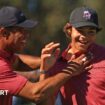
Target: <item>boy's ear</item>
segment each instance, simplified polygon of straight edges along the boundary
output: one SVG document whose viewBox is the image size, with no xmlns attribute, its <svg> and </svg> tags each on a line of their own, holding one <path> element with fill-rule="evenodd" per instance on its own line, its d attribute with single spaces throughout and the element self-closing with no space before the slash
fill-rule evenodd
<svg viewBox="0 0 105 105">
<path fill-rule="evenodd" d="M 69 39 L 70 38 L 72 30 L 72 28 L 71 28 L 67 29 L 67 31 L 66 35 Z"/>
<path fill-rule="evenodd" d="M 67 37 L 70 37 L 72 29 L 72 27 L 70 23 L 66 23 L 66 24 L 63 29 L 63 30 Z"/>
<path fill-rule="evenodd" d="M 70 27 L 68 30 L 67 28 L 67 32 L 70 36 L 71 34 L 72 29 Z"/>
</svg>

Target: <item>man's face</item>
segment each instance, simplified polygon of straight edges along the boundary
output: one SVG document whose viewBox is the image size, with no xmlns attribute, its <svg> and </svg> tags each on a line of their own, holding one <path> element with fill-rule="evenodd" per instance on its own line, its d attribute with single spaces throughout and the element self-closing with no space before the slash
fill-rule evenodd
<svg viewBox="0 0 105 105">
<path fill-rule="evenodd" d="M 76 28 L 72 27 L 71 38 L 71 45 L 73 49 L 74 52 L 86 52 L 88 48 L 95 40 L 96 36 L 96 32 L 97 32 L 95 28 L 91 27 L 84 27 Z"/>
<path fill-rule="evenodd" d="M 25 47 L 26 41 L 27 38 L 29 34 L 28 33 L 24 28 L 18 27 L 11 27 L 13 28 L 8 29 L 10 28 L 6 29 L 8 30 L 10 34 L 7 40 L 8 40 L 8 44 L 7 45 L 8 49 L 11 49 L 9 50 L 16 52 L 14 51 L 19 51 L 23 49 Z"/>
</svg>

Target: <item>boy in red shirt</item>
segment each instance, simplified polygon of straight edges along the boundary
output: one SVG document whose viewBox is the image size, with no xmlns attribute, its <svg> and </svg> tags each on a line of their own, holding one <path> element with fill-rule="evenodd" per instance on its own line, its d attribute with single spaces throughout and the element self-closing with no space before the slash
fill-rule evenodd
<svg viewBox="0 0 105 105">
<path fill-rule="evenodd" d="M 93 60 L 91 61 L 92 69 L 81 74 L 77 76 L 72 77 L 71 79 L 62 86 L 60 90 L 61 94 L 61 98 L 62 102 L 63 105 L 104 105 L 105 103 L 105 48 L 101 46 L 96 44 L 95 41 L 97 32 L 101 30 L 100 29 L 98 22 L 98 17 L 96 11 L 88 7 L 81 7 L 73 10 L 73 11 L 71 14 L 69 24 L 68 22 L 64 28 L 64 32 L 65 31 L 67 36 L 71 38 L 71 41 L 67 48 L 62 54 L 62 55 L 57 61 L 53 67 L 48 71 L 50 76 L 57 74 L 59 71 L 67 66 L 67 62 L 71 60 L 73 59 L 71 58 L 76 58 L 82 54 L 90 54 L 93 56 Z M 50 103 L 54 103 L 50 100 L 47 105 L 52 104 Z"/>
</svg>

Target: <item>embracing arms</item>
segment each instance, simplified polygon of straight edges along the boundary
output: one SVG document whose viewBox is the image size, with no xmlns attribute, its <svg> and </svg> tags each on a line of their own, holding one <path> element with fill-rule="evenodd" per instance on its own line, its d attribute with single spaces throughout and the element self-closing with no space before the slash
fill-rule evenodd
<svg viewBox="0 0 105 105">
<path fill-rule="evenodd" d="M 27 82 L 25 86 L 23 88 L 19 93 L 18 95 L 28 99 L 37 103 L 40 103 L 48 99 L 55 91 L 59 90 L 60 87 L 68 80 L 73 76 L 77 75 L 84 71 L 85 66 L 86 68 L 87 62 L 88 64 L 90 60 L 86 60 L 85 64 L 84 62 L 83 64 L 82 59 L 86 56 L 84 55 L 83 55 L 79 57 L 78 58 L 73 60 L 73 61 L 68 63 L 67 67 L 62 70 L 62 71 L 55 75 L 44 80 L 42 80 L 36 83 Z M 45 69 L 43 70 L 47 69 L 46 70 L 50 68 L 55 62 L 59 53 L 59 48 L 58 50 L 59 44 L 51 43 L 53 44 L 47 45 L 47 50 L 46 47 L 42 50 L 41 61 L 41 65 L 40 69 L 42 70 Z M 52 64 L 50 65 L 46 66 L 48 61 L 49 61 L 51 60 Z M 54 82 L 51 81 L 55 80 L 54 81 Z M 53 56 L 52 54 L 53 51 Z"/>
</svg>

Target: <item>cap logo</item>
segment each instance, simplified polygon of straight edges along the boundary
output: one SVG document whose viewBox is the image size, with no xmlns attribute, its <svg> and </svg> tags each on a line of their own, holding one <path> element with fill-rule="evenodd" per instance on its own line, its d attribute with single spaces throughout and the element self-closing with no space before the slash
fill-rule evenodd
<svg viewBox="0 0 105 105">
<path fill-rule="evenodd" d="M 84 17 L 87 21 L 88 20 L 91 18 L 91 13 L 88 11 L 84 11 L 83 15 L 83 19 Z"/>
</svg>

